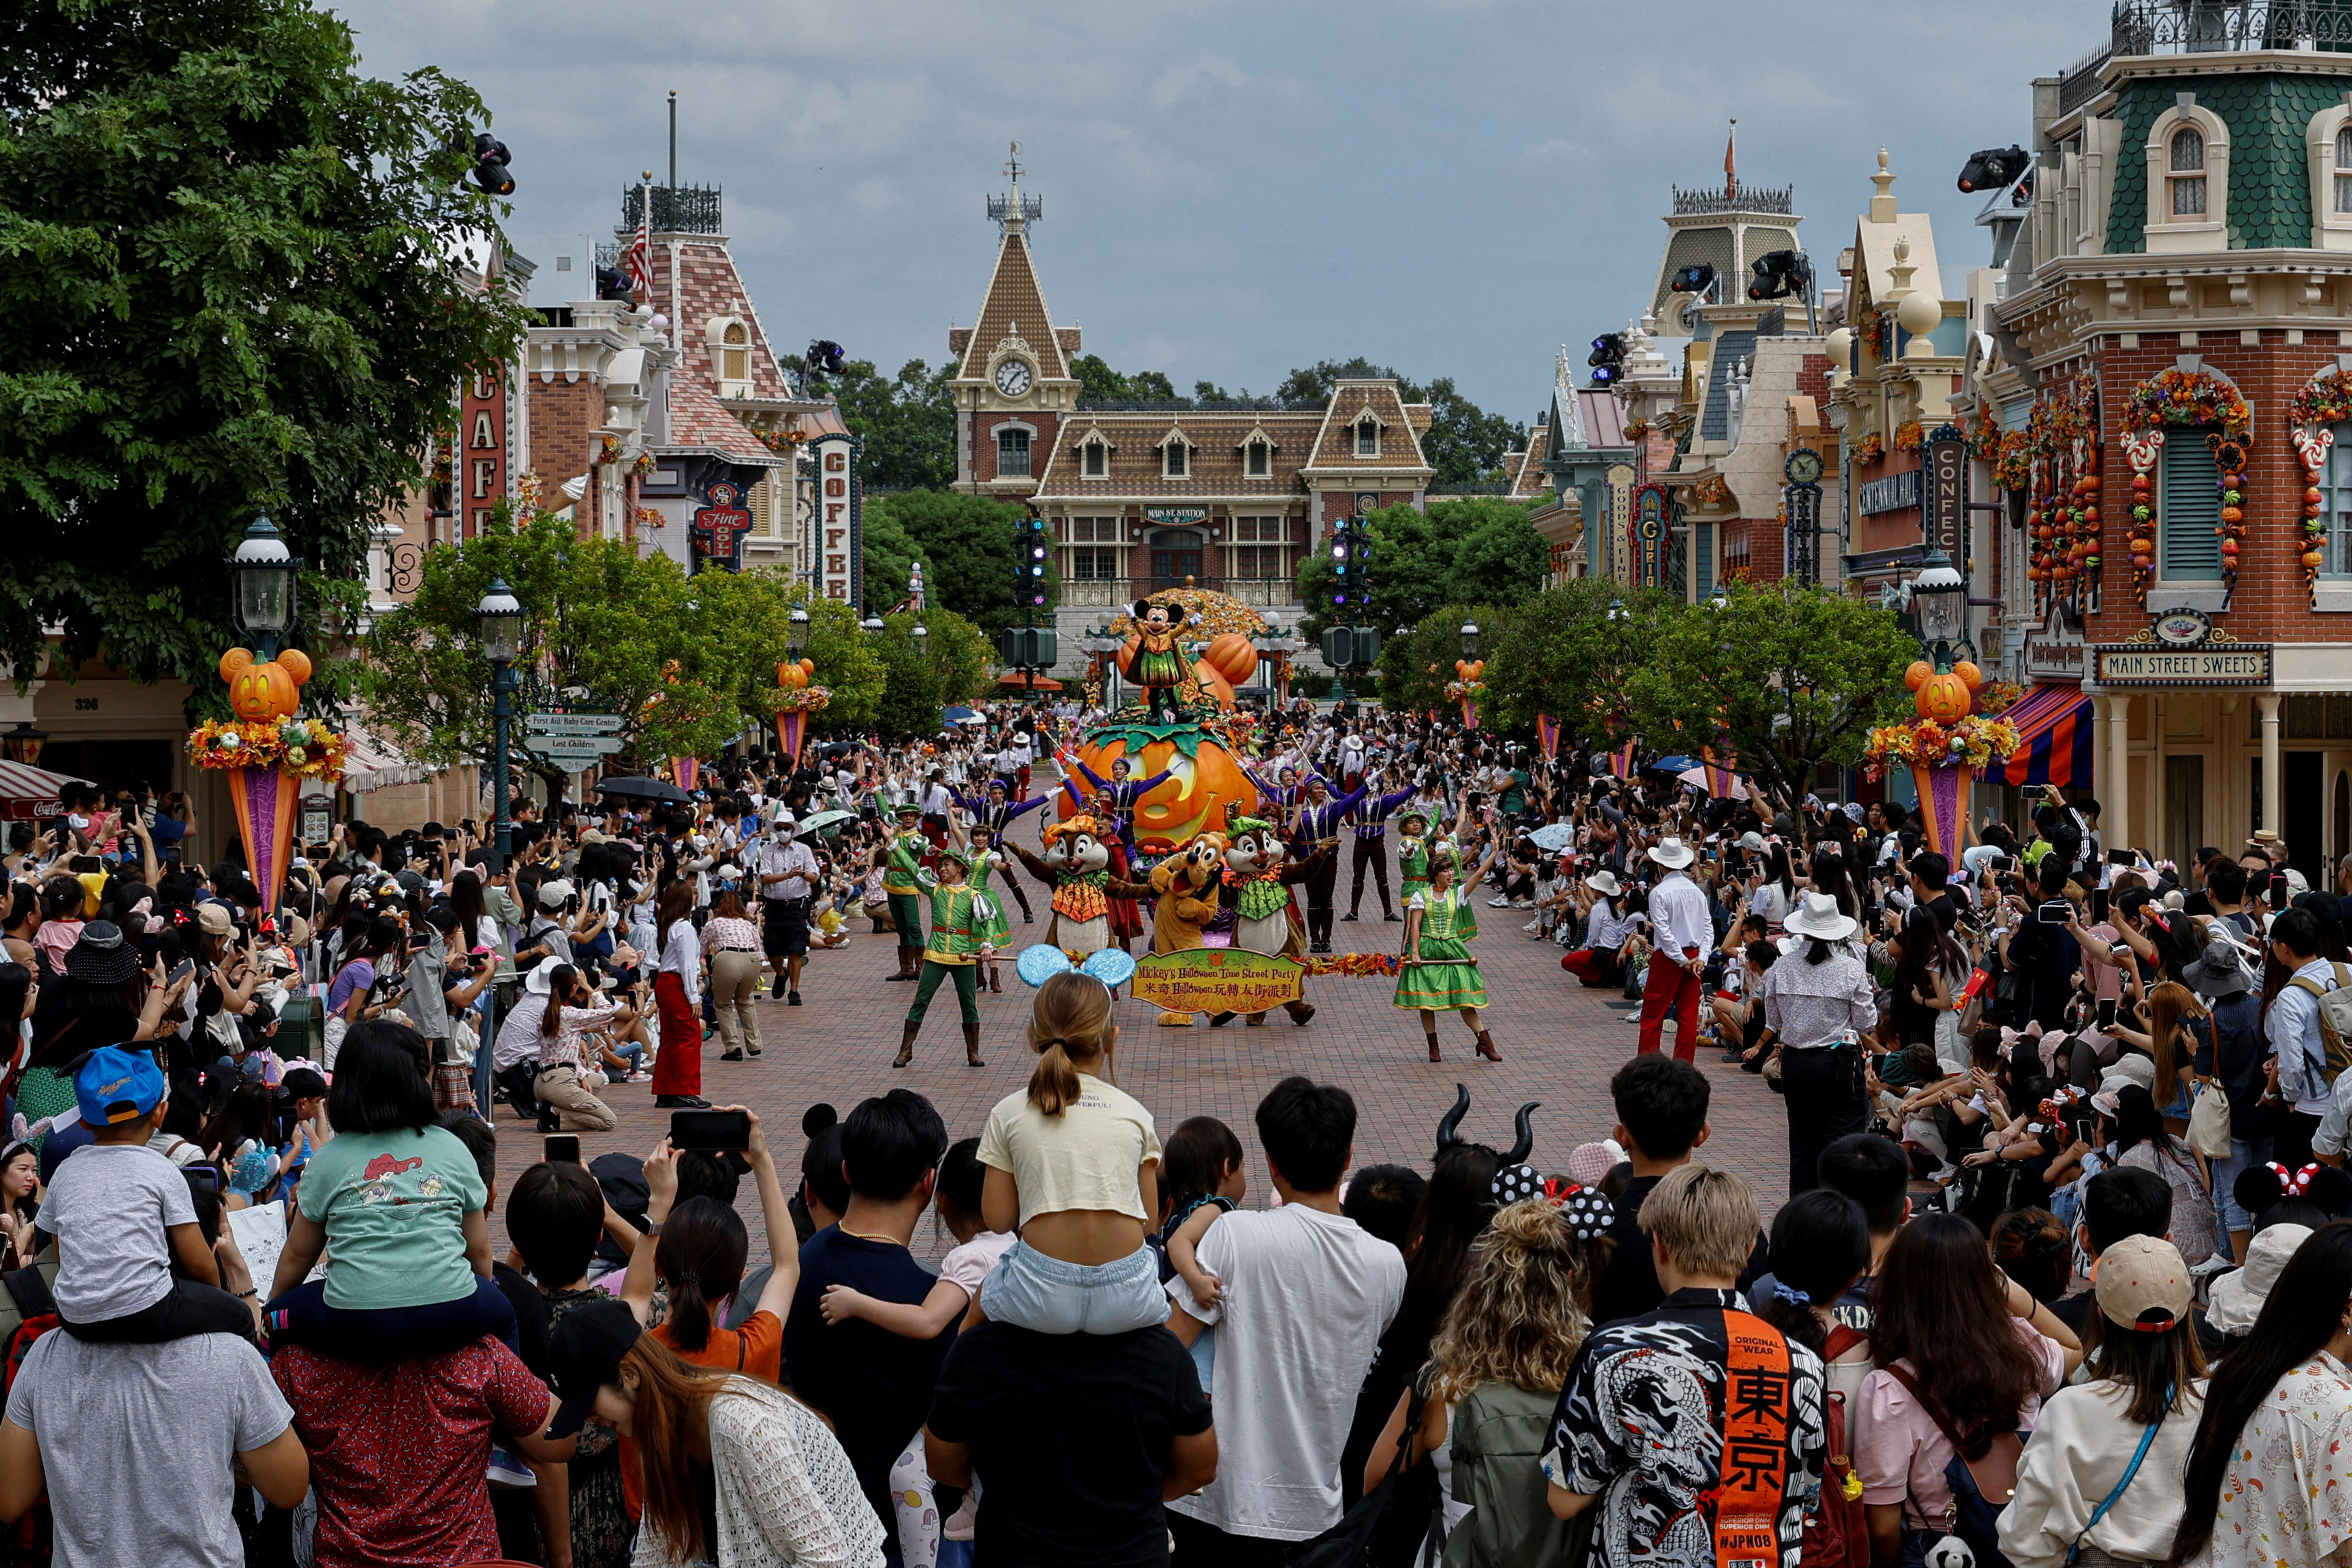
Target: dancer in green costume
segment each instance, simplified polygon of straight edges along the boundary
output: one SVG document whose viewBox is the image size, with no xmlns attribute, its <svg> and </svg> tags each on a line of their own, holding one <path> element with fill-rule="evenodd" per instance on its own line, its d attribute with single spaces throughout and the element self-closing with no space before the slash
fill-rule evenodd
<svg viewBox="0 0 2352 1568">
<path fill-rule="evenodd" d="M 1458 1010 L 1475 1037 L 1476 1055 L 1499 1062 L 1499 1055 L 1480 1016 L 1488 1000 L 1483 979 L 1467 943 L 1475 934 L 1475 921 L 1469 917 L 1468 896 L 1492 868 L 1499 849 L 1492 849 L 1474 871 L 1463 875 L 1458 847 L 1448 837 L 1430 846 L 1428 887 L 1407 900 L 1405 933 L 1394 1006 L 1419 1011 L 1431 1062 L 1443 1060 L 1436 1035 L 1436 1015 L 1439 1010 Z"/>
</svg>

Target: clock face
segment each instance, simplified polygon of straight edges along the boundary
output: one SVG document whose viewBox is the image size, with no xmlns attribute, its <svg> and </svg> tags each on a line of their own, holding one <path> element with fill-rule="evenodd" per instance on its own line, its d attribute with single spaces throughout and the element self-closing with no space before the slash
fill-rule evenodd
<svg viewBox="0 0 2352 1568">
<path fill-rule="evenodd" d="M 1791 483 L 1809 484 L 1818 481 L 1823 471 L 1823 461 L 1820 454 L 1809 448 L 1800 448 L 1790 456 L 1783 469 L 1787 478 Z"/>
<path fill-rule="evenodd" d="M 995 385 L 1004 395 L 1016 397 L 1024 395 L 1031 385 L 1031 370 L 1025 363 L 1017 359 L 1009 359 L 1000 365 L 995 375 Z"/>
</svg>

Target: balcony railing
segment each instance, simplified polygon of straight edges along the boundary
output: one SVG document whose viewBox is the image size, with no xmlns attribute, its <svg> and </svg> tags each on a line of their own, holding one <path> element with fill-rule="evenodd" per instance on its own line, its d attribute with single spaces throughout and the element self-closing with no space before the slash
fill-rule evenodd
<svg viewBox="0 0 2352 1568">
<path fill-rule="evenodd" d="M 1186 586 L 1184 578 L 1160 579 L 1146 576 L 1111 579 L 1063 579 L 1058 601 L 1063 608 L 1096 608 L 1122 607 L 1158 591 Z M 1282 578 L 1218 578 L 1195 575 L 1190 586 L 1224 593 L 1242 604 L 1257 608 L 1295 606 L 1298 602 L 1294 581 Z"/>
<path fill-rule="evenodd" d="M 1710 216 L 1738 212 L 1793 216 L 1793 187 L 1764 188 L 1739 187 L 1735 193 L 1709 190 L 1685 190 L 1677 186 L 1672 188 L 1673 216 Z"/>
<path fill-rule="evenodd" d="M 2119 0 L 2112 16 L 2111 53 L 2118 57 L 2249 50 L 2352 50 L 2352 0 Z"/>
</svg>

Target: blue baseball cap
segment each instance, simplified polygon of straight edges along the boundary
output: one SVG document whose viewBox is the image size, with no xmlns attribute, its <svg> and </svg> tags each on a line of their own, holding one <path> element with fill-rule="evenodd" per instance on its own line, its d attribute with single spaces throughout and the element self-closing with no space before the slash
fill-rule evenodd
<svg viewBox="0 0 2352 1568">
<path fill-rule="evenodd" d="M 75 1073 L 76 1092 L 82 1121 L 95 1129 L 147 1116 L 165 1097 L 165 1079 L 151 1053 L 110 1046 L 92 1050 Z"/>
</svg>

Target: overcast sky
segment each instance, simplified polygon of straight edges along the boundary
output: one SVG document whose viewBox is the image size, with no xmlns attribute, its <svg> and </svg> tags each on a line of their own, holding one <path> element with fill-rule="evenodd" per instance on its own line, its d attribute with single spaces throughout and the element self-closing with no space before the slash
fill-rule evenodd
<svg viewBox="0 0 2352 1568">
<path fill-rule="evenodd" d="M 1528 422 L 1548 397 L 1556 345 L 1582 345 L 1641 310 L 1658 265 L 1669 185 L 1720 186 L 1727 119 L 1737 116 L 1743 184 L 1795 186 L 1802 241 L 1827 275 L 1869 196 L 1876 148 L 1888 146 L 1904 208 L 1931 213 L 1949 287 L 1986 256 L 1955 178 L 1971 150 L 2029 140 L 2030 78 L 2059 71 L 2104 36 L 2107 0 L 1990 0 L 1964 8 L 1910 0 L 1453 2 L 977 4 L 975 0 L 356 0 L 343 6 L 373 75 L 436 65 L 480 91 L 514 154 L 516 247 L 540 264 L 535 300 L 576 297 L 591 240 L 610 236 L 625 184 L 667 164 L 667 91 L 678 90 L 680 182 L 721 184 L 733 249 L 766 326 L 787 354 L 821 335 L 892 370 L 909 357 L 940 361 L 950 323 L 973 321 L 997 240 L 982 202 L 1003 188 L 1006 142 L 1019 140 L 1026 187 L 1045 199 L 1034 252 L 1052 312 L 1114 366 L 1267 392 L 1294 365 L 1360 353 L 1420 379 L 1451 374 L 1475 401 Z"/>
</svg>

